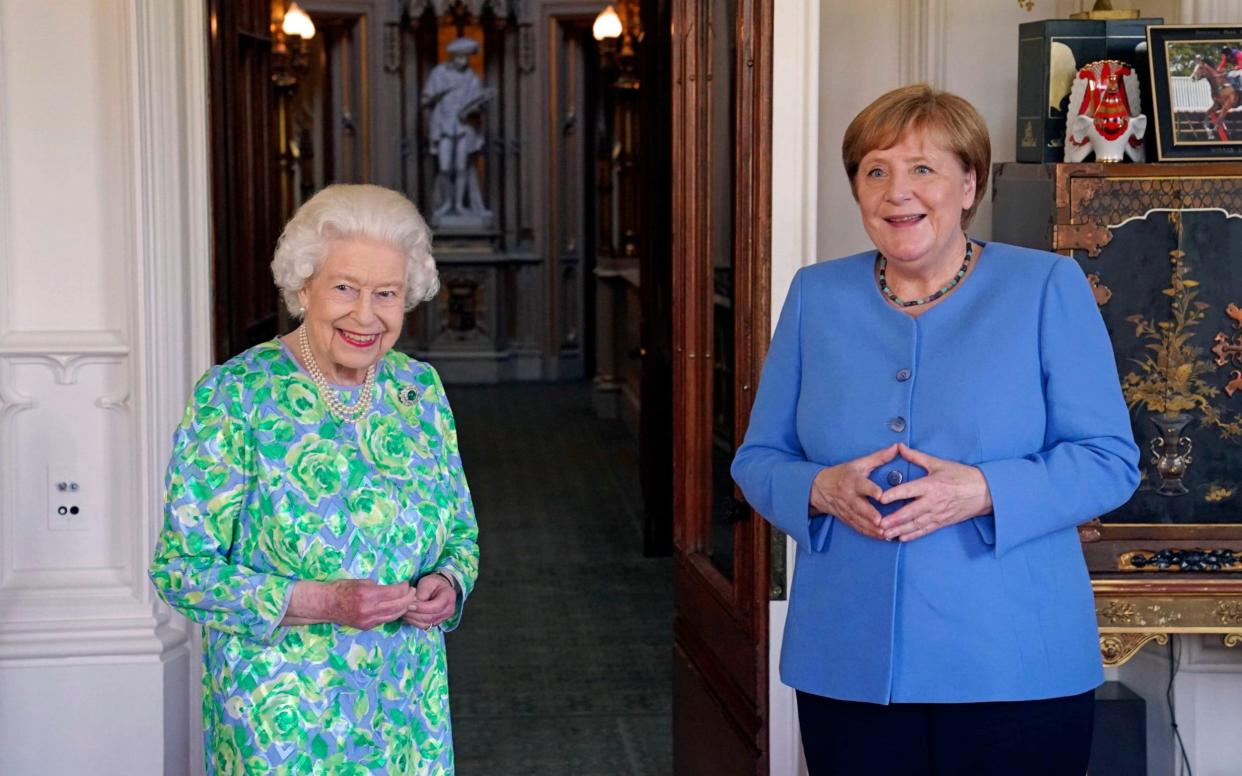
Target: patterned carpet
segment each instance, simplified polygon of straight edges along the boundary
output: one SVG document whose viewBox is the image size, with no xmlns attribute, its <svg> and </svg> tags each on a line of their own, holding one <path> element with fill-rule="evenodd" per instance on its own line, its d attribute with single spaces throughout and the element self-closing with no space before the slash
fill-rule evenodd
<svg viewBox="0 0 1242 776">
<path fill-rule="evenodd" d="M 618 422 L 598 420 L 592 412 L 588 385 L 450 386 L 447 391 L 457 419 L 461 448 L 480 523 L 481 575 L 460 627 L 448 640 L 452 708 L 458 776 L 660 776 L 671 773 L 671 698 L 672 624 L 671 563 L 668 558 L 648 559 L 641 555 L 641 504 L 635 443 Z"/>
</svg>

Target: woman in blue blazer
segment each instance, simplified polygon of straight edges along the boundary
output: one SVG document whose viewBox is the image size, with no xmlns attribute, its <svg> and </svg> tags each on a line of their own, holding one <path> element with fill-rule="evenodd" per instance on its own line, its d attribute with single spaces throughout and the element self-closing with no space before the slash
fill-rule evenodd
<svg viewBox="0 0 1242 776">
<path fill-rule="evenodd" d="M 1124 504 L 1138 485 L 1137 454 L 1108 336 L 1087 281 L 1076 262 L 1050 253 L 969 239 L 964 232 L 986 188 L 991 154 L 987 127 L 969 102 L 924 85 L 886 93 L 856 117 L 844 135 L 843 160 L 868 234 L 877 249 L 801 269 L 793 280 L 769 350 L 744 443 L 733 464 L 733 476 L 754 508 L 797 541 L 797 558 L 781 659 L 781 679 L 798 691 L 800 724 L 810 774 L 1084 774 L 1089 756 L 1094 688 L 1103 680 L 1092 594 L 1075 526 Z"/>
</svg>

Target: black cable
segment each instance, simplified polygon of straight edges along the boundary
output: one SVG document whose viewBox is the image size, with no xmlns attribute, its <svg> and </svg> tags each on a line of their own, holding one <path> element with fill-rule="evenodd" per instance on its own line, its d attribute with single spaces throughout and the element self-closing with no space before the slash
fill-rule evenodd
<svg viewBox="0 0 1242 776">
<path fill-rule="evenodd" d="M 1177 636 L 1170 636 L 1168 648 L 1170 669 L 1168 685 L 1166 691 L 1166 703 L 1168 707 L 1171 722 L 1171 726 L 1180 754 L 1181 764 L 1184 768 L 1185 776 L 1194 776 L 1176 719 L 1173 698 L 1174 679 L 1180 666 L 1180 650 L 1175 647 Z"/>
</svg>

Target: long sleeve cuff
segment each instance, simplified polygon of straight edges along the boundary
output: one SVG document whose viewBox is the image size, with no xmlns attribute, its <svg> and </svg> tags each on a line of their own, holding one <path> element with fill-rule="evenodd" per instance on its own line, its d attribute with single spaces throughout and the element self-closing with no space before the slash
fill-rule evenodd
<svg viewBox="0 0 1242 776">
<path fill-rule="evenodd" d="M 831 517 L 824 515 L 810 516 L 809 509 L 811 487 L 816 476 L 824 467 L 816 463 L 804 461 L 791 461 L 774 465 L 772 471 L 772 494 L 773 514 L 768 517 L 783 531 L 793 537 L 798 544 L 810 551 L 822 551 Z"/>
</svg>

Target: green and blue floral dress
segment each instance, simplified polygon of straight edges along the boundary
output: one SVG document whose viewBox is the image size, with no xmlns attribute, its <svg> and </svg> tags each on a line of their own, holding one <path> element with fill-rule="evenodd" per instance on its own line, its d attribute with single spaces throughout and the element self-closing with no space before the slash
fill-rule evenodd
<svg viewBox="0 0 1242 776">
<path fill-rule="evenodd" d="M 440 569 L 459 581 L 461 592 L 458 609 L 442 629 L 455 628 L 478 572 L 477 522 L 459 455 L 454 422 L 440 380 L 430 366 L 390 351 L 378 369 L 373 408 L 356 423 L 342 423 L 329 414 L 314 385 L 279 340 L 256 346 L 208 372 L 199 382 L 176 434 L 166 480 L 166 521 L 150 571 L 156 589 L 169 604 L 204 627 L 204 717 L 208 772 L 218 774 L 453 774 L 453 758 L 443 629 L 424 630 L 398 621 L 365 631 L 329 624 L 281 626 L 295 581 L 368 578 L 382 584 L 403 583 Z M 346 404 L 355 399 L 341 388 Z"/>
</svg>

